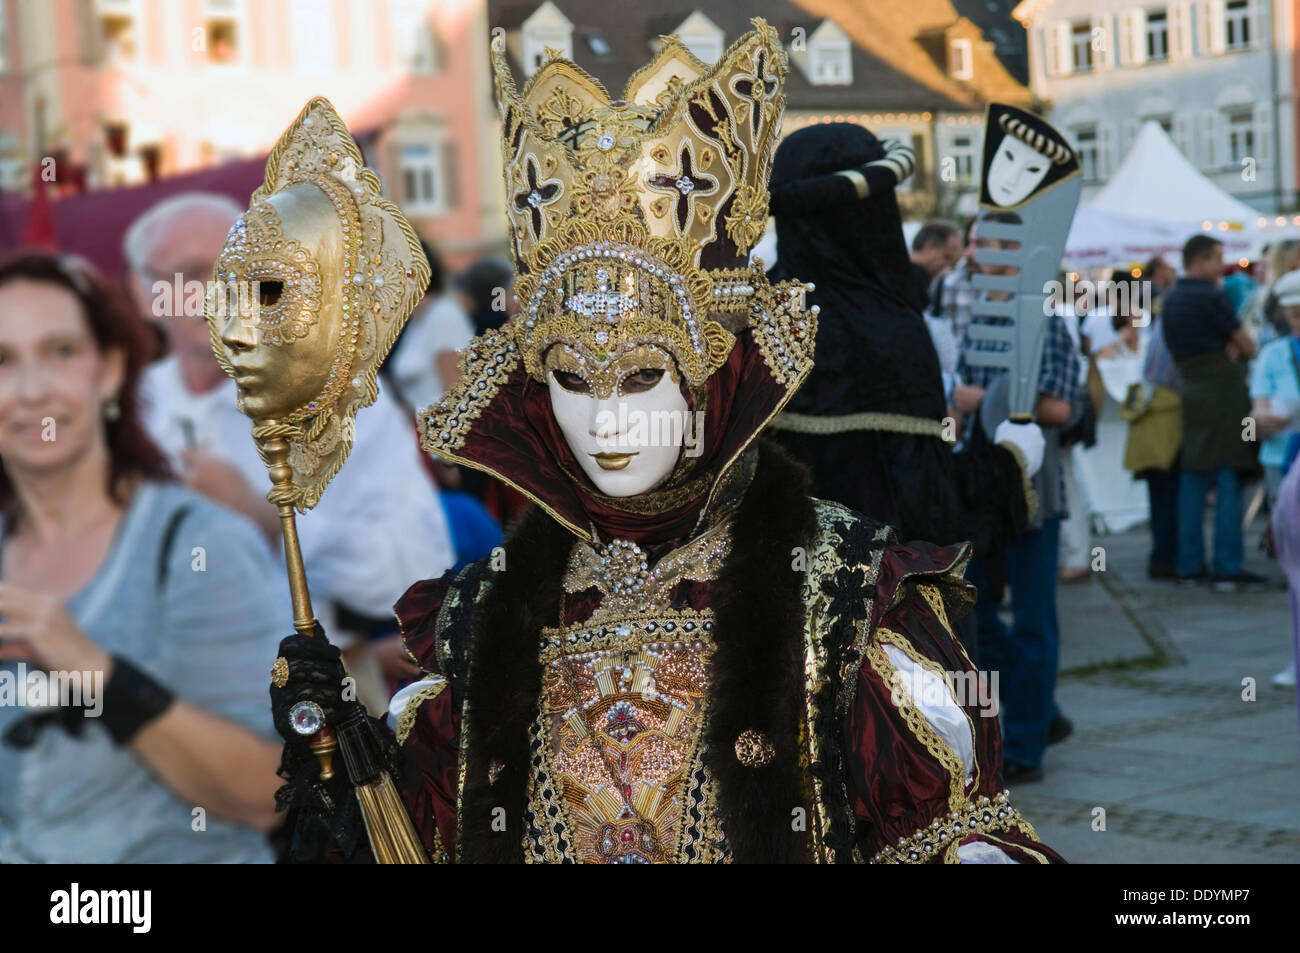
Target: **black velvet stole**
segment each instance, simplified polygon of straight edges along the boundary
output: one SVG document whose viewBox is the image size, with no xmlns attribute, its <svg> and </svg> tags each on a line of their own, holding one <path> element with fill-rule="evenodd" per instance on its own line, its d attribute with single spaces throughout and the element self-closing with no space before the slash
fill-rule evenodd
<svg viewBox="0 0 1300 953">
<path fill-rule="evenodd" d="M 808 859 L 809 825 L 794 824 L 796 807 L 811 815 L 811 793 L 800 763 L 800 738 L 804 709 L 802 568 L 796 570 L 796 547 L 810 547 L 816 535 L 815 511 L 807 493 L 807 472 L 771 445 L 761 444 L 757 472 L 735 516 L 732 547 L 716 582 L 714 652 L 709 675 L 709 709 L 704 732 L 704 761 L 714 781 L 719 815 L 733 858 L 738 862 L 788 862 Z M 535 507 L 524 517 L 506 541 L 506 571 L 490 575 L 492 587 L 476 608 L 468 669 L 465 782 L 461 806 L 460 858 L 463 862 L 518 863 L 524 859 L 525 817 L 534 756 L 530 746 L 530 729 L 538 714 L 542 673 L 538 640 L 541 627 L 558 625 L 564 572 L 574 536 Z M 776 753 L 767 766 L 749 768 L 737 758 L 737 737 L 748 729 L 764 734 Z"/>
</svg>

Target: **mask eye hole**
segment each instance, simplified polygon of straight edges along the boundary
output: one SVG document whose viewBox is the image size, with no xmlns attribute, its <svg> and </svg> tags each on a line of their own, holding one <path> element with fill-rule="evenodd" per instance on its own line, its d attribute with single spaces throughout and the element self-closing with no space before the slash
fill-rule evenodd
<svg viewBox="0 0 1300 953">
<path fill-rule="evenodd" d="M 276 280 L 261 280 L 259 284 L 259 304 L 263 307 L 273 307 L 279 304 L 283 291 L 283 282 Z"/>
<path fill-rule="evenodd" d="M 643 393 L 654 388 L 662 378 L 664 373 L 663 369 L 646 368 L 629 375 L 620 383 L 620 391 L 625 394 Z"/>
<path fill-rule="evenodd" d="M 1010 160 L 1014 160 L 1014 156 L 1010 149 L 1005 150 L 1005 156 Z"/>
<path fill-rule="evenodd" d="M 591 389 L 587 381 L 577 375 L 562 370 L 553 370 L 552 375 L 557 384 L 566 391 L 578 394 L 589 394 Z"/>
</svg>

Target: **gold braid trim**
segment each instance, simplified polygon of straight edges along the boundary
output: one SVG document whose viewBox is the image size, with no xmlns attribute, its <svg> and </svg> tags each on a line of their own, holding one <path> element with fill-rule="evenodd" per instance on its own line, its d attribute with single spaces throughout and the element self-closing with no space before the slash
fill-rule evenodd
<svg viewBox="0 0 1300 953">
<path fill-rule="evenodd" d="M 991 798 L 982 795 L 976 803 L 966 802 L 942 818 L 934 820 L 930 827 L 921 829 L 890 847 L 886 847 L 873 856 L 871 863 L 919 864 L 925 863 L 942 854 L 946 863 L 956 863 L 956 848 L 964 838 L 973 834 L 989 835 L 994 832 L 1018 830 L 1037 840 L 1037 836 L 1015 808 L 1010 805 L 1008 792 L 1004 791 Z"/>
<path fill-rule="evenodd" d="M 881 641 L 874 641 L 867 649 L 866 655 L 873 669 L 891 693 L 891 702 L 896 700 L 899 712 L 911 732 L 949 774 L 949 808 L 955 810 L 965 799 L 965 773 L 961 761 L 953 750 L 928 722 L 919 708 L 915 705 L 909 692 L 894 679 L 897 670 L 889 659 Z M 887 639 L 893 634 L 881 629 L 879 633 L 882 639 Z"/>
<path fill-rule="evenodd" d="M 946 437 L 943 421 L 900 414 L 869 412 L 831 416 L 809 415 L 787 412 L 779 415 L 769 424 L 773 428 L 807 434 L 826 435 L 845 433 L 855 431 L 879 431 L 935 437 L 949 443 L 953 442 Z"/>
<path fill-rule="evenodd" d="M 879 631 L 880 646 L 891 645 L 900 650 L 917 665 L 939 678 L 948 689 L 950 695 L 965 716 L 971 734 L 972 752 L 978 750 L 978 739 L 972 718 L 964 705 L 956 699 L 950 674 L 946 671 L 933 659 L 922 654 L 904 638 L 893 631 L 881 628 Z M 957 802 L 964 799 L 965 789 L 973 784 L 977 787 L 980 776 L 980 766 L 976 758 L 971 773 L 972 781 L 968 785 L 963 765 L 957 759 L 958 773 L 953 780 L 960 778 L 962 784 L 960 796 L 950 800 L 950 807 L 954 807 Z M 942 742 L 947 750 L 952 751 L 946 740 Z M 953 642 L 958 643 L 957 639 L 953 635 Z M 951 786 L 956 790 L 956 783 Z M 975 671 L 972 664 L 971 671 Z"/>
<path fill-rule="evenodd" d="M 1023 450 L 1013 443 L 1006 441 L 996 445 L 1009 451 L 1015 458 L 1019 465 L 1027 508 L 1027 518 L 1031 523 L 1035 518 L 1038 508 L 1038 496 L 1032 485 L 1028 472 L 1028 462 Z"/>
<path fill-rule="evenodd" d="M 420 688 L 410 696 L 397 722 L 395 734 L 399 745 L 404 745 L 413 727 L 421 705 L 438 697 L 447 686 L 447 680 L 439 676 L 434 676 L 425 687 Z"/>
</svg>

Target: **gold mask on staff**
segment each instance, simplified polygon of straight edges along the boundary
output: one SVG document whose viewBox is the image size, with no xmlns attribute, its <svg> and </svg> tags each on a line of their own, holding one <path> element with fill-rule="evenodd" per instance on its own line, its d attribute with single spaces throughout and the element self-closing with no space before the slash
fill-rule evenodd
<svg viewBox="0 0 1300 953">
<path fill-rule="evenodd" d="M 252 419 L 258 443 L 275 435 L 289 439 L 293 490 L 272 492 L 273 502 L 292 502 L 300 511 L 313 507 L 351 449 L 356 411 L 377 399 L 376 374 L 408 316 L 423 296 L 431 273 L 414 231 L 395 205 L 381 197 L 379 177 L 365 167 L 359 149 L 327 99 L 313 99 L 277 143 L 268 160 L 264 183 L 252 195 L 249 208 L 233 227 L 215 267 L 207 309 L 214 350 L 225 371 L 237 382 L 240 409 Z"/>
</svg>

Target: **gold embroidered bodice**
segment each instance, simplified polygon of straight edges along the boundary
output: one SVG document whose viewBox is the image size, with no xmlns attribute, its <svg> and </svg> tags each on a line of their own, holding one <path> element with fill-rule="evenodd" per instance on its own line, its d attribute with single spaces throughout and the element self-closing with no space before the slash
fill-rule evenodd
<svg viewBox="0 0 1300 953">
<path fill-rule="evenodd" d="M 620 540 L 599 549 L 579 542 L 573 550 L 563 586 L 570 595 L 598 589 L 601 601 L 593 613 L 578 623 L 542 630 L 543 681 L 539 720 L 535 726 L 529 858 L 552 861 L 568 858 L 591 863 L 645 863 L 724 859 L 725 847 L 711 807 L 710 782 L 701 763 L 701 732 L 707 707 L 707 675 L 713 650 L 711 609 L 672 604 L 683 580 L 702 582 L 713 580 L 730 545 L 727 519 L 667 556 L 650 569 L 639 548 Z"/>
</svg>

